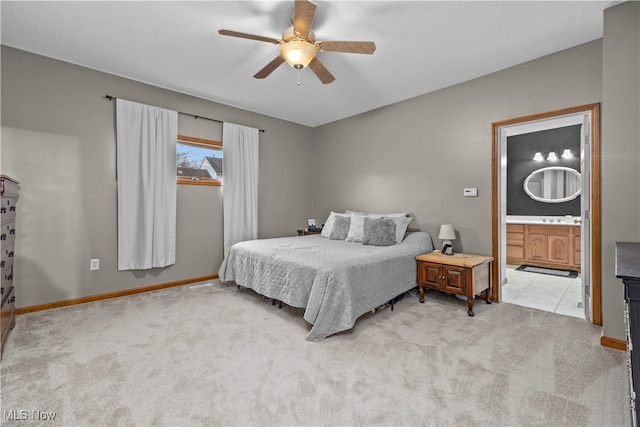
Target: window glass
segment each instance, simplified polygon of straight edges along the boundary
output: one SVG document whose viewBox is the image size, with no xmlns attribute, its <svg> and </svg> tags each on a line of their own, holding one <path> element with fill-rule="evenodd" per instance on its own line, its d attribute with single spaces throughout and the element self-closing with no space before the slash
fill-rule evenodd
<svg viewBox="0 0 640 427">
<path fill-rule="evenodd" d="M 207 140 L 183 136 L 181 135 L 177 141 L 176 160 L 177 180 L 179 184 L 214 185 L 222 185 L 223 178 L 222 163 L 222 144 L 217 141 Z"/>
</svg>

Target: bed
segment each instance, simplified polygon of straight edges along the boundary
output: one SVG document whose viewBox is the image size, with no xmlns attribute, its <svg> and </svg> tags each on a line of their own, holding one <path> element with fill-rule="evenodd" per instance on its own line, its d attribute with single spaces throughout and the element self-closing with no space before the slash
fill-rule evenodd
<svg viewBox="0 0 640 427">
<path fill-rule="evenodd" d="M 319 235 L 252 240 L 238 243 L 232 246 L 228 255 L 223 281 L 232 281 L 241 286 L 253 289 L 257 293 L 304 310 L 304 319 L 312 326 L 306 340 L 318 341 L 338 332 L 353 328 L 358 317 L 384 304 L 416 286 L 416 256 L 433 250 L 432 240 L 428 232 L 409 232 L 400 243 L 389 246 L 377 246 L 342 240 L 335 240 Z"/>
</svg>

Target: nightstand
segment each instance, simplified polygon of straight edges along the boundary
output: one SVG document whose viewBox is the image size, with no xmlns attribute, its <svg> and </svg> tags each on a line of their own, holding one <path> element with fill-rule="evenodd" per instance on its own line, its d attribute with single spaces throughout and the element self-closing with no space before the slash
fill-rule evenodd
<svg viewBox="0 0 640 427">
<path fill-rule="evenodd" d="M 315 234 L 320 234 L 322 229 L 318 229 L 314 231 L 310 231 L 306 229 L 298 229 L 297 232 L 298 232 L 298 236 L 310 235 Z"/>
<path fill-rule="evenodd" d="M 420 303 L 424 303 L 424 287 L 429 288 L 453 294 L 466 296 L 468 303 L 468 316 L 474 316 L 473 307 L 474 300 L 477 295 L 484 292 L 486 304 L 491 304 L 491 264 L 494 258 L 487 256 L 460 253 L 452 255 L 445 255 L 438 252 L 434 252 L 417 256 L 418 284 L 420 296 Z"/>
</svg>

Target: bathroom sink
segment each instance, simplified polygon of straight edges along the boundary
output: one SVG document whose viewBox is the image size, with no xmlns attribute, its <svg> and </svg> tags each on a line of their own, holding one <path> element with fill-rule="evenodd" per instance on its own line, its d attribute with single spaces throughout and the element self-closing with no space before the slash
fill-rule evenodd
<svg viewBox="0 0 640 427">
<path fill-rule="evenodd" d="M 534 224 L 557 225 L 580 225 L 580 217 L 552 216 L 536 216 L 514 215 L 507 215 L 506 220 L 507 224 Z"/>
</svg>

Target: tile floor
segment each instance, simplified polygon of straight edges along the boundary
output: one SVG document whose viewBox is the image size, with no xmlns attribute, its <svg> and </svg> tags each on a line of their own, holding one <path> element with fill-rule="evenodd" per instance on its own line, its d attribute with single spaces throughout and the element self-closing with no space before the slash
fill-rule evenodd
<svg viewBox="0 0 640 427">
<path fill-rule="evenodd" d="M 507 266 L 508 283 L 502 287 L 502 298 L 505 302 L 584 319 L 584 311 L 581 304 L 582 300 L 581 281 L 580 276 L 574 279 L 514 270 L 518 266 Z"/>
</svg>

